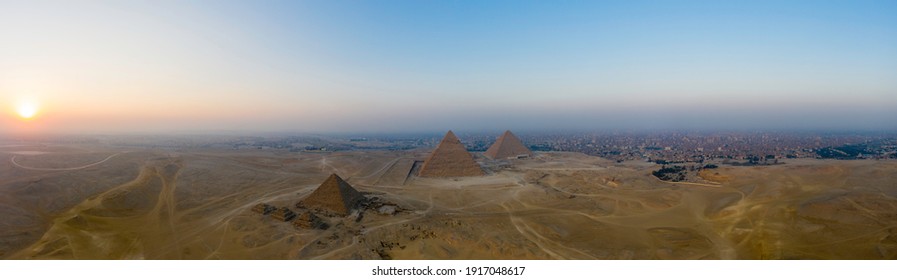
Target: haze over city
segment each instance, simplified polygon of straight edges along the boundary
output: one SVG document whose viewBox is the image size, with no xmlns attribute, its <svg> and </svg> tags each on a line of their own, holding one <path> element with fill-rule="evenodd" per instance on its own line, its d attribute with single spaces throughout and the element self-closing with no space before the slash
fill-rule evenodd
<svg viewBox="0 0 897 280">
<path fill-rule="evenodd" d="M 0 131 L 15 133 L 118 133 L 227 130 L 329 132 L 434 132 L 446 130 L 561 129 L 819 129 L 894 130 L 897 116 L 897 3 L 891 1 L 571 1 L 559 3 L 525 1 L 216 1 L 214 5 L 178 2 L 92 1 L 5 1 L 0 4 L 0 112 Z"/>
</svg>

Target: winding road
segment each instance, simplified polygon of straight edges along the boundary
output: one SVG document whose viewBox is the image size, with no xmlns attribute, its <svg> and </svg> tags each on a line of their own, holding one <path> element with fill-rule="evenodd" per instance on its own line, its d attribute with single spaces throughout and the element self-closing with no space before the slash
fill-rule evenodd
<svg viewBox="0 0 897 280">
<path fill-rule="evenodd" d="M 66 168 L 41 168 L 24 166 L 20 164 L 16 161 L 16 156 L 15 155 L 10 158 L 11 163 L 16 166 L 20 168 L 31 170 L 42 171 L 65 171 L 78 170 L 95 166 L 103 163 L 114 157 L 126 152 L 121 152 L 109 156 L 106 158 L 100 161 L 82 166 Z"/>
</svg>

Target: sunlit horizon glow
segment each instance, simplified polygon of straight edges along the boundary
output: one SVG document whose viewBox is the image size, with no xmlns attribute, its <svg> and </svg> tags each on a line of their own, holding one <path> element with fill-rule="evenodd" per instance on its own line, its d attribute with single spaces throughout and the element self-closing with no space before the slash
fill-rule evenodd
<svg viewBox="0 0 897 280">
<path fill-rule="evenodd" d="M 35 103 L 28 101 L 22 101 L 24 102 L 20 102 L 17 106 L 17 113 L 21 118 L 26 119 L 30 119 L 34 117 L 38 112 L 38 107 Z"/>
<path fill-rule="evenodd" d="M 717 129 L 830 129 L 897 130 L 897 1 L 755 1 L 573 1 L 558 3 L 539 1 L 273 1 L 262 4 L 249 1 L 216 1 L 214 5 L 165 1 L 142 2 L 122 1 L 3 1 L 0 10 L 0 105 L 5 103 L 0 133 L 22 128 L 23 113 L 16 103 L 22 93 L 41 102 L 27 126 L 46 132 L 79 133 L 193 131 L 224 130 L 336 132 L 362 131 L 397 132 L 460 130 L 514 130 L 632 128 L 637 129 L 696 128 Z"/>
</svg>

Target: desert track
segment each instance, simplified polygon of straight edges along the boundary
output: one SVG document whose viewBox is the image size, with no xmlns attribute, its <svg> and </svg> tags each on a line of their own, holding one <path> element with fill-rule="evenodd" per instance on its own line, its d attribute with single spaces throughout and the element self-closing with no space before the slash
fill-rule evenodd
<svg viewBox="0 0 897 280">
<path fill-rule="evenodd" d="M 17 167 L 30 170 L 41 171 L 67 171 L 78 170 L 87 168 L 99 165 L 121 154 L 126 152 L 118 152 L 120 153 L 113 154 L 109 156 L 104 159 L 94 163 L 88 164 L 82 166 L 66 168 L 40 168 L 24 166 L 19 164 L 16 160 L 17 155 L 13 155 L 10 159 L 11 163 Z"/>
</svg>

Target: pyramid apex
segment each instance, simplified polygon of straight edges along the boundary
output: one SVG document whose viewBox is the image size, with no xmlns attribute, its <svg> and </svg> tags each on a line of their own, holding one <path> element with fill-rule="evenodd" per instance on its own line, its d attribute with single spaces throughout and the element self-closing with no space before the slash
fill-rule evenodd
<svg viewBox="0 0 897 280">
<path fill-rule="evenodd" d="M 336 180 L 336 182 L 344 182 L 344 180 L 339 176 L 335 173 L 333 173 L 324 181 L 326 182 Z"/>
<path fill-rule="evenodd" d="M 454 131 L 449 130 L 445 135 L 442 141 L 443 142 L 448 141 L 452 141 L 452 142 L 456 141 L 460 142 L 459 138 L 452 132 Z"/>
</svg>

